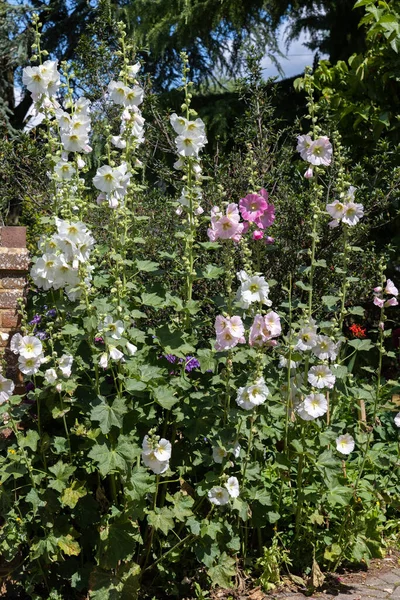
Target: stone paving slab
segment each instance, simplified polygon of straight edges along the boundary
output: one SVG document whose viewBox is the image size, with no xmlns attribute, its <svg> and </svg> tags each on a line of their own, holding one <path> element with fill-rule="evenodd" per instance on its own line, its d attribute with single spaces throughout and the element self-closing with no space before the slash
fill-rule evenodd
<svg viewBox="0 0 400 600">
<path fill-rule="evenodd" d="M 385 572 L 377 573 L 376 576 L 367 576 L 364 582 L 358 582 L 346 581 L 346 576 L 340 579 L 341 590 L 334 593 L 328 592 L 320 592 L 310 596 L 300 593 L 273 593 L 269 596 L 265 596 L 265 600 L 307 600 L 346 600 L 400 600 L 400 568 L 395 568 Z"/>
</svg>

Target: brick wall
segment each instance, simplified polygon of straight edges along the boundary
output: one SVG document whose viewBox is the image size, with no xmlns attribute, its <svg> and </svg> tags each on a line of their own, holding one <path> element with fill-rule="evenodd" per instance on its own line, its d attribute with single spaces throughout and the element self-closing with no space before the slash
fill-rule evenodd
<svg viewBox="0 0 400 600">
<path fill-rule="evenodd" d="M 0 227 L 0 331 L 10 334 L 9 339 L 5 341 L 0 340 L 1 351 L 4 353 L 7 365 L 6 376 L 14 380 L 15 384 L 20 388 L 22 379 L 17 367 L 17 357 L 8 348 L 11 336 L 19 329 L 18 299 L 26 296 L 27 277 L 30 261 L 29 255 L 26 245 L 26 227 Z M 22 393 L 22 389 L 18 389 L 15 393 Z"/>
</svg>

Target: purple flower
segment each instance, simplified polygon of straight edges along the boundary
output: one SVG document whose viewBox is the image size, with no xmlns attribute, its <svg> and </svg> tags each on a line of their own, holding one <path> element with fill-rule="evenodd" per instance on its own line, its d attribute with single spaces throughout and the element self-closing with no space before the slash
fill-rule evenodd
<svg viewBox="0 0 400 600">
<path fill-rule="evenodd" d="M 104 339 L 100 336 L 96 336 L 94 339 L 94 341 L 95 343 L 104 344 Z"/>
<path fill-rule="evenodd" d="M 35 331 L 35 336 L 41 340 L 46 340 L 48 338 L 48 334 L 44 331 Z"/>
<path fill-rule="evenodd" d="M 55 318 L 57 314 L 57 313 L 56 309 L 51 309 L 47 311 L 46 316 L 50 318 Z"/>
<path fill-rule="evenodd" d="M 200 367 L 200 363 L 199 362 L 196 358 L 191 356 L 187 356 L 186 359 L 186 363 L 185 368 L 186 372 L 191 372 L 192 370 Z"/>
<path fill-rule="evenodd" d="M 176 361 L 177 357 L 172 354 L 168 354 L 164 355 L 164 357 L 169 363 L 174 364 Z"/>
<path fill-rule="evenodd" d="M 27 381 L 25 385 L 26 392 L 29 392 L 34 390 L 35 388 L 34 383 L 31 381 Z"/>
<path fill-rule="evenodd" d="M 41 321 L 41 315 L 38 314 L 37 313 L 29 323 L 31 325 L 35 325 L 40 323 Z"/>
</svg>

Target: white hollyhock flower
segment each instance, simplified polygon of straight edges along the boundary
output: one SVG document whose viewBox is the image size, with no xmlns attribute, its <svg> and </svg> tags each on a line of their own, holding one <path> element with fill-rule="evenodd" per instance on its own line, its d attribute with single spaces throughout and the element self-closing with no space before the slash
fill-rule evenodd
<svg viewBox="0 0 400 600">
<path fill-rule="evenodd" d="M 166 461 L 159 461 L 155 455 L 155 452 L 152 451 L 148 453 L 142 453 L 142 458 L 144 465 L 152 470 L 156 474 L 162 474 L 166 472 L 169 468 L 169 464 L 168 460 Z"/>
<path fill-rule="evenodd" d="M 200 150 L 204 147 L 207 142 L 207 138 L 203 135 L 200 135 L 197 131 L 185 131 L 183 134 L 178 136 L 175 141 L 176 142 L 178 154 L 182 156 L 197 156 Z"/>
<path fill-rule="evenodd" d="M 103 369 L 107 369 L 108 365 L 108 355 L 105 351 L 105 353 L 102 353 L 99 360 L 99 367 L 100 365 Z"/>
<path fill-rule="evenodd" d="M 311 417 L 316 418 L 322 416 L 326 413 L 328 409 L 328 405 L 326 397 L 320 393 L 311 393 L 310 395 L 306 396 L 303 403 L 304 409 Z"/>
<path fill-rule="evenodd" d="M 222 448 L 218 446 L 217 447 L 213 447 L 212 453 L 213 461 L 219 464 L 222 464 L 223 460 L 227 455 L 227 451 Z"/>
<path fill-rule="evenodd" d="M 233 476 L 228 479 L 226 483 L 224 484 L 229 494 L 232 498 L 236 498 L 238 497 L 240 492 L 238 479 Z"/>
<path fill-rule="evenodd" d="M 337 356 L 337 345 L 329 338 L 327 336 L 319 335 L 316 339 L 316 344 L 312 347 L 312 351 L 316 356 L 322 360 L 335 360 Z"/>
<path fill-rule="evenodd" d="M 161 438 L 157 443 L 155 447 L 154 448 L 154 454 L 156 458 L 160 461 L 168 461 L 171 457 L 171 450 L 172 452 L 171 444 L 167 439 Z"/>
<path fill-rule="evenodd" d="M 242 408 L 246 410 L 252 410 L 256 406 L 260 405 L 265 402 L 269 394 L 269 390 L 265 383 L 264 379 L 260 377 L 255 383 L 255 384 L 239 388 L 236 399 L 237 404 Z"/>
<path fill-rule="evenodd" d="M 3 341 L 5 341 L 9 339 L 9 334 L 5 332 L 0 332 L 0 339 Z"/>
<path fill-rule="evenodd" d="M 43 354 L 37 357 L 33 357 L 27 358 L 21 355 L 20 355 L 18 360 L 19 368 L 21 372 L 27 375 L 32 375 L 37 373 L 44 359 Z"/>
<path fill-rule="evenodd" d="M 229 494 L 227 490 L 220 486 L 215 486 L 209 490 L 208 495 L 209 501 L 213 504 L 219 506 L 226 505 L 229 501 Z"/>
<path fill-rule="evenodd" d="M 342 218 L 342 222 L 350 226 L 356 225 L 363 216 L 364 214 L 363 206 L 364 205 L 352 202 L 345 203 L 345 209 L 344 214 Z"/>
<path fill-rule="evenodd" d="M 400 411 L 399 414 L 398 412 L 394 418 L 394 422 L 396 426 L 400 428 Z"/>
<path fill-rule="evenodd" d="M 122 149 L 126 148 L 126 141 L 120 136 L 111 136 L 110 141 L 114 146 L 120 149 Z"/>
<path fill-rule="evenodd" d="M 59 361 L 58 365 L 64 377 L 70 377 L 72 369 L 73 359 L 72 355 L 68 355 L 64 354 Z"/>
<path fill-rule="evenodd" d="M 310 368 L 308 375 L 308 380 L 310 384 L 314 387 L 321 389 L 326 387 L 330 389 L 334 388 L 335 381 L 336 379 L 329 368 L 325 365 L 317 365 Z"/>
<path fill-rule="evenodd" d="M 25 359 L 32 358 L 36 358 L 42 354 L 43 348 L 41 341 L 37 338 L 33 336 L 24 336 L 20 341 L 19 348 L 19 352 Z"/>
<path fill-rule="evenodd" d="M 127 342 L 126 345 L 127 354 L 130 356 L 133 356 L 137 351 L 137 346 L 129 342 Z"/>
<path fill-rule="evenodd" d="M 302 419 L 306 421 L 310 421 L 314 420 L 315 416 L 314 418 L 310 413 L 305 410 L 304 401 L 298 401 L 298 399 L 294 398 L 294 409 L 297 415 Z"/>
<path fill-rule="evenodd" d="M 333 219 L 338 221 L 341 220 L 345 213 L 345 205 L 342 201 L 338 200 L 336 200 L 332 203 L 330 203 L 326 205 L 326 210 L 328 213 Z"/>
<path fill-rule="evenodd" d="M 58 376 L 56 370 L 53 368 L 49 368 L 51 369 L 47 369 L 44 374 L 44 377 L 47 383 L 51 384 L 49 385 L 54 385 L 57 381 L 58 380 Z"/>
<path fill-rule="evenodd" d="M 5 378 L 1 375 L 0 376 L 0 404 L 2 404 L 6 402 L 10 397 L 12 395 L 15 388 L 14 382 L 10 380 Z"/>
<path fill-rule="evenodd" d="M 110 347 L 109 353 L 111 358 L 117 361 L 120 361 L 124 356 L 122 352 L 116 348 L 111 346 Z"/>
<path fill-rule="evenodd" d="M 314 321 L 311 321 L 309 324 L 301 328 L 299 332 L 299 338 L 296 344 L 295 349 L 304 351 L 309 350 L 313 348 L 317 341 L 317 328 L 314 324 Z"/>
<path fill-rule="evenodd" d="M 134 79 L 141 67 L 141 64 L 138 62 L 133 65 L 128 65 L 126 68 L 127 72 L 127 76 L 132 79 Z"/>
<path fill-rule="evenodd" d="M 74 132 L 69 130 L 65 132 L 61 132 L 61 140 L 63 144 L 65 150 L 69 152 L 79 152 L 83 151 L 85 152 L 90 151 L 88 146 L 89 142 L 88 136 L 86 132 L 80 133 Z"/>
<path fill-rule="evenodd" d="M 286 357 L 282 356 L 280 356 L 279 361 L 279 367 L 284 368 L 286 368 L 288 365 L 288 360 Z M 297 367 L 299 363 L 295 361 L 291 360 L 290 363 L 290 368 L 293 369 L 297 368 Z"/>
<path fill-rule="evenodd" d="M 22 335 L 19 333 L 15 333 L 11 339 L 10 346 L 10 350 L 15 354 L 19 354 L 22 340 Z"/>
<path fill-rule="evenodd" d="M 317 140 L 313 141 L 308 149 L 307 154 L 307 159 L 311 164 L 316 165 L 322 165 L 329 166 L 331 162 L 333 153 L 332 146 L 327 136 L 320 136 Z"/>
<path fill-rule="evenodd" d="M 354 450 L 355 446 L 355 442 L 353 437 L 349 434 L 345 434 L 340 436 L 336 439 L 336 447 L 337 449 L 341 454 L 348 455 Z"/>
<path fill-rule="evenodd" d="M 125 105 L 126 98 L 126 94 L 128 89 L 122 81 L 111 81 L 108 86 L 108 90 L 111 99 L 115 104 L 120 105 Z"/>
<path fill-rule="evenodd" d="M 270 288 L 264 277 L 258 275 L 250 276 L 243 270 L 237 273 L 238 280 L 241 281 L 241 285 L 238 290 L 236 298 L 242 308 L 247 309 L 253 302 L 258 302 L 271 307 L 272 302 L 269 300 L 268 296 Z"/>
<path fill-rule="evenodd" d="M 232 452 L 235 458 L 238 458 L 240 455 L 241 447 L 239 443 L 237 442 L 236 441 L 232 449 Z"/>
<path fill-rule="evenodd" d="M 144 90 L 139 86 L 136 85 L 132 88 L 126 87 L 125 95 L 125 99 L 123 105 L 127 107 L 137 106 L 143 102 Z"/>
<path fill-rule="evenodd" d="M 114 321 L 112 315 L 107 315 L 104 320 L 102 328 L 105 334 L 117 340 L 121 338 L 124 331 L 124 323 L 120 320 Z"/>
<path fill-rule="evenodd" d="M 108 194 L 112 192 L 117 188 L 119 180 L 119 174 L 111 166 L 105 165 L 99 168 L 98 168 L 95 176 L 93 179 L 93 183 L 96 188 Z"/>
<path fill-rule="evenodd" d="M 73 165 L 69 162 L 68 161 L 60 160 L 55 166 L 54 170 L 58 177 L 63 180 L 71 180 L 74 174 L 74 169 Z"/>
</svg>

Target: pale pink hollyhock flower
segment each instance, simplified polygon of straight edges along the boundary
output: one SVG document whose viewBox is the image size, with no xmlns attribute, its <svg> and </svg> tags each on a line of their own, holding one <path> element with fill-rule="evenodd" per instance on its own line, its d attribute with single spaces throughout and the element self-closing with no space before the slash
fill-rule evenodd
<svg viewBox="0 0 400 600">
<path fill-rule="evenodd" d="M 254 320 L 250 330 L 249 341 L 250 346 L 262 346 L 265 344 L 271 346 L 277 344 L 271 339 L 280 335 L 281 329 L 280 318 L 274 311 L 270 311 L 266 316 L 257 314 L 254 318 Z"/>
<path fill-rule="evenodd" d="M 335 201 L 326 205 L 326 210 L 331 217 L 336 220 L 341 220 L 345 213 L 345 204 L 339 200 L 335 200 Z"/>
<path fill-rule="evenodd" d="M 378 287 L 373 288 L 373 291 L 377 293 L 378 293 L 382 291 L 382 287 L 380 286 L 376 286 Z"/>
<path fill-rule="evenodd" d="M 344 214 L 342 218 L 342 222 L 350 226 L 355 226 L 364 215 L 363 205 L 358 203 L 352 202 L 352 201 L 345 204 L 345 210 Z"/>
<path fill-rule="evenodd" d="M 217 221 L 214 228 L 216 239 L 230 239 L 234 238 L 237 234 L 241 234 L 243 229 L 243 224 L 230 220 L 228 217 L 224 216 Z"/>
<path fill-rule="evenodd" d="M 275 242 L 275 238 L 268 236 L 265 239 L 265 243 L 268 244 L 273 244 Z"/>
<path fill-rule="evenodd" d="M 392 280 L 388 279 L 386 282 L 386 283 L 384 291 L 386 294 L 390 294 L 394 296 L 397 296 L 398 294 L 398 290 L 396 286 L 394 284 Z"/>
<path fill-rule="evenodd" d="M 230 317 L 224 317 L 221 315 L 217 315 L 215 323 L 216 335 L 217 337 L 215 347 L 218 350 L 230 349 L 234 347 L 239 343 L 245 343 L 244 332 L 244 326 L 240 317 L 236 316 Z"/>
<path fill-rule="evenodd" d="M 258 217 L 255 222 L 257 226 L 258 227 L 262 229 L 269 227 L 272 225 L 275 219 L 275 208 L 273 204 L 269 204 L 261 216 Z"/>
<path fill-rule="evenodd" d="M 398 304 L 398 300 L 394 297 L 386 301 L 384 305 L 386 307 L 390 307 L 397 306 Z"/>
<path fill-rule="evenodd" d="M 257 218 L 261 216 L 268 206 L 266 200 L 261 196 L 257 194 L 249 194 L 240 200 L 239 204 L 239 208 L 243 219 L 247 221 L 254 222 Z"/>
<path fill-rule="evenodd" d="M 226 215 L 229 219 L 238 223 L 239 223 L 240 219 L 239 208 L 237 204 L 235 203 L 231 203 L 227 206 L 226 211 Z"/>
<path fill-rule="evenodd" d="M 338 227 L 339 223 L 339 221 L 335 219 L 331 221 L 328 224 L 328 226 L 332 229 Z"/>
<path fill-rule="evenodd" d="M 311 179 L 313 176 L 313 169 L 314 168 L 310 167 L 305 171 L 304 176 L 304 178 L 309 179 Z"/>
<path fill-rule="evenodd" d="M 373 301 L 374 305 L 379 306 L 377 307 L 382 308 L 384 305 L 384 300 L 376 296 L 375 296 Z"/>
<path fill-rule="evenodd" d="M 384 325 L 384 324 L 385 323 L 381 322 L 379 324 L 379 330 L 380 328 L 383 332 L 385 328 Z"/>
<path fill-rule="evenodd" d="M 332 146 L 327 136 L 322 136 L 313 142 L 312 142 L 308 150 L 306 160 L 314 165 L 322 165 L 329 166 L 331 162 L 333 153 Z"/>
<path fill-rule="evenodd" d="M 263 231 L 259 230 L 255 230 L 252 235 L 253 239 L 254 240 L 258 240 L 262 239 L 264 235 Z"/>
<path fill-rule="evenodd" d="M 296 149 L 300 154 L 301 158 L 304 160 L 308 160 L 308 153 L 312 143 L 312 139 L 311 136 L 307 135 L 300 135 L 297 139 L 297 145 Z"/>
</svg>

